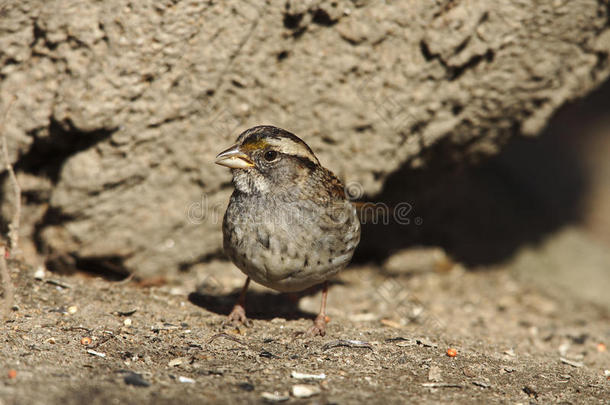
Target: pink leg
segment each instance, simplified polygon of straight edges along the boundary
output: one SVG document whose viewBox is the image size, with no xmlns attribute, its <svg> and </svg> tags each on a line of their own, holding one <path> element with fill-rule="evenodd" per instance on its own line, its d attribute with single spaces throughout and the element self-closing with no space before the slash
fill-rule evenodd
<svg viewBox="0 0 610 405">
<path fill-rule="evenodd" d="M 328 282 L 324 282 L 322 297 L 321 307 L 319 312 L 314 321 L 312 327 L 308 328 L 307 334 L 311 336 L 324 336 L 326 332 L 326 322 L 327 324 L 326 315 L 326 305 L 328 290 Z"/>
<path fill-rule="evenodd" d="M 227 317 L 224 324 L 229 324 L 240 323 L 248 327 L 250 323 L 246 316 L 245 304 L 246 298 L 246 292 L 248 288 L 250 282 L 250 278 L 248 277 L 245 282 L 238 299 L 231 312 Z"/>
</svg>

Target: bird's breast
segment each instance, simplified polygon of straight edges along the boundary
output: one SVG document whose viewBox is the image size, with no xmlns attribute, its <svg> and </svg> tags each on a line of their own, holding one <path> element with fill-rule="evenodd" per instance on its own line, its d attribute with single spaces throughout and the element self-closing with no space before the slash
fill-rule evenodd
<svg viewBox="0 0 610 405">
<path fill-rule="evenodd" d="M 331 207 L 320 205 L 308 200 L 291 201 L 234 193 L 227 209 L 223 223 L 224 244 L 225 250 L 237 266 L 247 275 L 261 284 L 280 291 L 299 291 L 324 281 L 346 266 L 351 258 L 360 238 L 360 225 L 354 208 L 346 201 L 335 204 Z"/>
</svg>

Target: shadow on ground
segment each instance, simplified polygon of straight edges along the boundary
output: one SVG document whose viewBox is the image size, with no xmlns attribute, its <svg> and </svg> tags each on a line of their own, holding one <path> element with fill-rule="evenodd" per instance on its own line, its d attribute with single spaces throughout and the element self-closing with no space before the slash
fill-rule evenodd
<svg viewBox="0 0 610 405">
<path fill-rule="evenodd" d="M 322 286 L 318 285 L 299 293 L 287 293 L 263 292 L 250 289 L 247 293 L 246 300 L 247 316 L 252 319 L 269 320 L 280 317 L 289 320 L 295 320 L 305 318 L 315 319 L 316 314 L 309 312 L 302 311 L 299 307 L 299 302 L 302 297 L 314 295 L 321 291 Z M 228 294 L 222 294 L 206 291 L 204 286 L 200 286 L 198 291 L 189 294 L 188 299 L 191 303 L 214 313 L 221 315 L 228 315 L 236 302 L 241 291 L 238 289 Z M 330 286 L 345 284 L 338 280 L 328 282 Z"/>
</svg>

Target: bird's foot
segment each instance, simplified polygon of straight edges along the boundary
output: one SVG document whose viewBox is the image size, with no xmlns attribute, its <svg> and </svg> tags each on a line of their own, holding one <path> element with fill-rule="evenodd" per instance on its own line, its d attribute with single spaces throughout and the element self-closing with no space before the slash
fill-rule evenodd
<svg viewBox="0 0 610 405">
<path fill-rule="evenodd" d="M 223 326 L 230 325 L 236 325 L 241 324 L 249 328 L 253 323 L 247 318 L 246 314 L 245 307 L 237 303 L 233 308 L 231 312 L 223 322 Z"/>
<path fill-rule="evenodd" d="M 325 314 L 318 314 L 314 321 L 312 326 L 307 330 L 306 335 L 311 337 L 320 336 L 325 336 L 326 332 L 326 324 L 329 320 Z"/>
</svg>

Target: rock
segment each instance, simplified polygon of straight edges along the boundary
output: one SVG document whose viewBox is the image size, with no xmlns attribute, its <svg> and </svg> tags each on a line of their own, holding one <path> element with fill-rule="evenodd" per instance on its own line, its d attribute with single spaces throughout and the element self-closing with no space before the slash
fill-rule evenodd
<svg viewBox="0 0 610 405">
<path fill-rule="evenodd" d="M 140 387 L 148 387 L 152 384 L 151 383 L 144 379 L 142 375 L 138 373 L 132 372 L 127 372 L 123 379 L 125 384 Z"/>
<path fill-rule="evenodd" d="M 321 391 L 319 387 L 314 385 L 297 384 L 291 387 L 291 392 L 294 397 L 301 398 L 308 398 L 315 395 L 318 395 Z"/>
<path fill-rule="evenodd" d="M 291 371 L 291 377 L 297 379 L 302 379 L 319 380 L 323 380 L 326 378 L 326 374 L 324 373 L 317 374 L 303 373 L 295 371 Z"/>
<path fill-rule="evenodd" d="M 168 362 L 168 367 L 174 367 L 183 364 L 187 358 L 183 357 L 179 357 L 173 359 Z"/>
<path fill-rule="evenodd" d="M 436 366 L 431 366 L 429 370 L 428 377 L 428 381 L 438 382 L 442 381 L 442 373 L 440 367 Z"/>
<path fill-rule="evenodd" d="M 191 378 L 183 376 L 179 376 L 178 379 L 179 382 L 182 383 L 187 383 L 191 384 L 195 383 L 195 380 Z"/>
<path fill-rule="evenodd" d="M 450 270 L 454 265 L 452 261 L 447 255 L 444 250 L 440 248 L 419 247 L 415 248 L 405 249 L 395 253 L 387 259 L 383 265 L 384 270 L 390 273 L 414 273 L 436 271 L 440 272 Z"/>
<path fill-rule="evenodd" d="M 449 7 L 443 2 L 318 2 L 255 2 L 178 2 L 169 6 L 150 0 L 127 4 L 120 0 L 28 0 L 7 3 L 2 10 L 3 34 L 0 39 L 0 104 L 5 107 L 13 96 L 18 96 L 5 124 L 11 159 L 28 189 L 22 227 L 38 243 L 31 247 L 48 256 L 49 269 L 85 268 L 150 276 L 177 271 L 217 257 L 221 250 L 221 219 L 231 191 L 229 172 L 213 164 L 214 155 L 233 141 L 240 131 L 260 123 L 280 125 L 305 139 L 325 165 L 349 182 L 357 182 L 369 196 L 379 192 L 388 176 L 405 166 L 420 166 L 431 161 L 459 161 L 496 153 L 512 134 L 536 135 L 559 106 L 590 91 L 608 76 L 610 45 L 606 11 L 594 0 L 545 5 L 527 0 L 515 7 L 511 0 L 454 2 Z M 5 219 L 9 197 L 6 181 L 0 194 Z"/>
<path fill-rule="evenodd" d="M 277 391 L 272 393 L 268 392 L 264 392 L 260 395 L 265 401 L 272 402 L 282 402 L 286 401 L 290 398 L 287 392 L 277 392 Z"/>
</svg>

